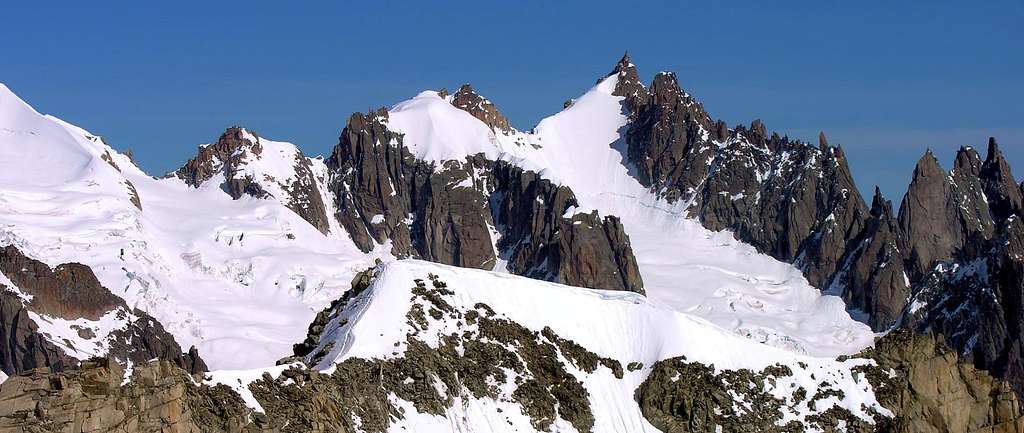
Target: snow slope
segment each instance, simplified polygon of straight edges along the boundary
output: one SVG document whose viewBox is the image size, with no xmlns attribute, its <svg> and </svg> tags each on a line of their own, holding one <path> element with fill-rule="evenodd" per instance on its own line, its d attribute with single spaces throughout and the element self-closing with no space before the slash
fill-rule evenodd
<svg viewBox="0 0 1024 433">
<path fill-rule="evenodd" d="M 33 110 L 5 87 L 0 87 L 0 218 L 0 244 L 16 243 L 27 255 L 52 265 L 75 261 L 91 266 L 107 288 L 160 320 L 184 347 L 195 344 L 213 369 L 259 368 L 289 354 L 291 344 L 301 340 L 312 315 L 346 290 L 352 275 L 379 257 L 388 259 L 386 245 L 370 256 L 359 252 L 332 218 L 330 236 L 324 236 L 276 200 L 232 199 L 217 187 L 224 179 L 215 179 L 194 190 L 176 179 L 153 179 L 89 132 Z M 405 134 L 404 143 L 421 159 L 440 161 L 478 153 L 517 164 L 573 189 L 582 208 L 619 216 L 628 232 L 651 301 L 706 319 L 714 324 L 760 341 L 797 352 L 824 356 L 853 352 L 870 344 L 872 335 L 867 327 L 849 318 L 840 299 L 819 294 L 793 266 L 760 254 L 727 233 L 714 233 L 685 218 L 681 208 L 658 200 L 631 177 L 622 156 L 620 130 L 626 123 L 620 98 L 611 95 L 617 76 L 602 81 L 564 110 L 543 120 L 532 132 L 494 133 L 483 123 L 429 91 L 390 109 L 388 128 Z M 263 139 L 267 146 L 264 157 L 244 167 L 255 173 L 291 177 L 295 146 Z M 327 168 L 315 157 L 310 164 L 317 179 L 327 179 Z M 130 201 L 134 190 L 139 196 L 141 211 Z"/>
<path fill-rule="evenodd" d="M 129 303 L 150 313 L 185 347 L 196 345 L 212 369 L 264 367 L 291 353 L 291 344 L 301 340 L 314 314 L 347 289 L 353 273 L 370 265 L 376 255 L 364 255 L 344 236 L 327 238 L 277 201 L 246 198 L 233 200 L 213 183 L 195 190 L 177 179 L 153 179 L 92 134 L 52 117 L 41 115 L 0 84 L 0 245 L 14 244 L 31 257 L 51 265 L 77 261 L 91 267 L 104 285 Z M 142 211 L 130 199 L 132 187 L 138 193 Z"/>
<path fill-rule="evenodd" d="M 618 360 L 624 366 L 631 362 L 643 362 L 644 368 L 627 372 L 618 380 L 607 368 L 588 374 L 574 368 L 572 373 L 585 384 L 596 421 L 593 431 L 657 431 L 644 418 L 632 395 L 658 361 L 679 356 L 715 367 L 716 371 L 742 369 L 760 370 L 778 363 L 794 367 L 792 376 L 781 378 L 769 392 L 793 407 L 784 412 L 782 424 L 839 406 L 870 422 L 866 408 L 873 408 L 884 414 L 890 413 L 878 404 L 871 389 L 860 373 L 851 373 L 850 368 L 870 361 L 861 358 L 838 361 L 834 358 L 809 356 L 752 342 L 692 315 L 681 313 L 665 305 L 631 292 L 588 290 L 514 276 L 405 259 L 378 266 L 374 283 L 328 324 L 319 347 L 330 347 L 330 353 L 317 367 L 328 371 L 334 363 L 351 357 L 388 359 L 404 353 L 406 336 L 415 332 L 405 317 L 415 299 L 411 289 L 416 279 L 427 281 L 433 274 L 454 293 L 443 298 L 458 311 L 475 310 L 480 302 L 493 308 L 497 315 L 537 332 L 549 326 L 559 337 L 570 339 L 600 356 Z M 392 426 L 392 431 L 453 431 L 452 422 L 472 431 L 531 431 L 529 421 L 511 400 L 472 399 L 468 394 L 442 419 L 407 411 L 407 418 Z M 472 327 L 447 314 L 430 319 L 429 333 L 416 336 L 432 347 L 438 347 L 441 336 L 474 331 Z M 813 396 L 823 381 L 845 393 L 843 397 L 829 397 L 809 407 L 806 401 L 794 404 L 791 393 L 800 386 Z M 502 418 L 511 413 L 510 426 L 492 422 Z M 565 365 L 575 365 L 570 360 L 560 359 Z M 567 424 L 557 428 L 572 431 Z M 409 404 L 393 399 L 396 404 Z"/>
<path fill-rule="evenodd" d="M 434 92 L 422 92 L 413 99 L 397 104 L 389 112 L 389 129 L 406 134 L 403 143 L 417 157 L 431 161 L 461 159 L 470 154 L 483 153 L 490 159 L 509 161 L 572 189 L 583 210 L 597 209 L 600 214 L 620 216 L 633 247 L 648 296 L 669 306 L 707 319 L 717 325 L 768 344 L 815 355 L 849 354 L 870 345 L 874 336 L 867 326 L 850 318 L 840 297 L 821 295 L 795 267 L 759 253 L 747 244 L 734 240 L 729 232 L 708 232 L 699 222 L 686 218 L 685 204 L 670 204 L 654 196 L 631 175 L 624 156 L 623 129 L 628 120 L 623 113 L 622 98 L 612 95 L 618 75 L 602 80 L 563 111 L 542 120 L 532 132 L 493 133 L 484 123 L 446 102 Z"/>
</svg>

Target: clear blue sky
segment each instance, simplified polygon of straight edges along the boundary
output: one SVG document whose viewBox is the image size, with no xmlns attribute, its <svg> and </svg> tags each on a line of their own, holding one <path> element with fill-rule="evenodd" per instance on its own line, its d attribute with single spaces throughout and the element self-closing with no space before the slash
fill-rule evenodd
<svg viewBox="0 0 1024 433">
<path fill-rule="evenodd" d="M 550 2 L 327 2 L 287 8 L 287 2 L 102 2 L 105 6 L 80 2 L 7 2 L 0 31 L 0 80 L 42 112 L 51 113 L 106 137 L 117 148 L 132 148 L 143 168 L 155 174 L 172 170 L 193 154 L 197 144 L 213 141 L 228 126 L 240 123 L 269 138 L 297 142 L 308 154 L 328 154 L 350 113 L 393 104 L 428 88 L 454 88 L 467 81 L 491 99 L 522 130 L 561 108 L 563 100 L 581 94 L 628 49 L 646 81 L 660 70 L 676 71 L 684 88 L 702 100 L 711 114 L 733 125 L 761 117 L 771 130 L 801 138 L 815 138 L 819 129 L 846 148 L 863 194 L 876 183 L 898 203 L 917 157 L 931 145 L 947 168 L 959 144 L 982 146 L 989 135 L 996 135 L 1021 178 L 1024 168 L 1024 0 L 969 2 L 711 2 L 696 2 L 614 3 Z"/>
</svg>

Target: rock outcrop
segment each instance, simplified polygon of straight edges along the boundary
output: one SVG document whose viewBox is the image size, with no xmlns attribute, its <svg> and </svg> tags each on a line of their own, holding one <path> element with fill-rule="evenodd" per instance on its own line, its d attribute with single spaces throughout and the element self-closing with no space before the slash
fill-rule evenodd
<svg viewBox="0 0 1024 433">
<path fill-rule="evenodd" d="M 78 263 L 63 264 L 53 268 L 37 260 L 28 257 L 12 245 L 0 248 L 0 272 L 12 282 L 15 287 L 0 286 L 0 336 L 5 337 L 3 347 L 0 351 L 0 369 L 10 375 L 41 367 L 59 371 L 75 366 L 83 348 L 75 346 L 71 343 L 43 333 L 29 315 L 30 311 L 45 317 L 84 321 L 83 325 L 74 325 L 80 338 L 98 347 L 107 346 L 106 355 L 121 362 L 139 364 L 155 359 L 168 360 L 192 373 L 206 371 L 206 365 L 194 347 L 184 354 L 172 335 L 166 331 L 158 321 L 141 310 L 131 308 L 121 299 L 102 286 L 90 268 Z M 97 325 L 102 318 L 109 318 L 111 322 L 122 324 L 105 335 L 96 334 L 103 328 Z"/>
<path fill-rule="evenodd" d="M 617 290 L 626 290 L 642 293 L 642 280 L 626 234 L 620 220 L 612 215 L 601 219 L 596 212 L 576 212 L 578 202 L 570 189 L 564 186 L 556 185 L 536 174 L 502 162 L 497 164 L 493 172 L 498 187 L 492 201 L 495 222 L 504 229 L 497 247 L 508 260 L 509 270 L 516 274 L 578 286 Z"/>
<path fill-rule="evenodd" d="M 904 258 L 899 247 L 901 239 L 898 224 L 892 213 L 892 204 L 882 196 L 880 190 L 876 188 L 869 217 L 862 232 L 850 242 L 851 246 L 840 261 L 840 266 L 828 285 L 828 292 L 842 296 L 849 309 L 867 316 L 861 317 L 876 331 L 883 331 L 894 325 L 899 319 L 910 295 L 910 285 L 904 266 Z"/>
<path fill-rule="evenodd" d="M 904 318 L 907 327 L 916 331 L 937 333 L 945 336 L 945 341 L 978 367 L 1010 381 L 1018 392 L 1024 393 L 1024 362 L 1021 345 L 1024 340 L 1024 305 L 1021 301 L 1024 297 L 1024 226 L 1018 216 L 1012 216 L 996 237 L 983 244 L 986 251 L 978 256 L 940 264 L 922 280 L 914 295 L 913 305 Z"/>
<path fill-rule="evenodd" d="M 748 127 L 727 128 L 723 122 L 712 120 L 701 103 L 680 88 L 675 74 L 664 72 L 657 74 L 648 90 L 637 82 L 635 68 L 626 57 L 619 63 L 609 76 L 619 77 L 614 94 L 623 97 L 630 119 L 626 135 L 628 161 L 633 165 L 639 182 L 671 201 L 681 201 L 710 230 L 730 229 L 740 239 L 781 260 L 792 262 L 802 269 L 810 282 L 820 287 L 831 279 L 848 247 L 848 240 L 858 236 L 864 228 L 869 212 L 855 185 L 842 149 L 829 144 L 822 133 L 817 147 L 769 132 L 764 124 L 757 119 Z"/>
<path fill-rule="evenodd" d="M 973 148 L 960 148 L 950 174 L 944 173 L 929 151 L 919 163 L 901 209 L 900 223 L 904 257 L 909 278 L 913 283 L 912 296 L 900 319 L 902 325 L 917 332 L 934 333 L 944 336 L 946 343 L 977 367 L 1009 381 L 1017 392 L 1024 396 L 1024 357 L 1021 352 L 1024 323 L 1024 229 L 1017 185 L 994 139 L 990 139 L 988 153 L 984 162 Z"/>
<path fill-rule="evenodd" d="M 979 175 L 995 224 L 1004 224 L 1008 218 L 1014 215 L 1021 215 L 1023 206 L 1022 201 L 1022 191 L 1024 184 L 1018 186 L 1011 172 L 1009 164 L 999 149 L 995 137 L 989 137 L 987 156 L 979 171 Z"/>
<path fill-rule="evenodd" d="M 470 84 L 463 84 L 456 93 L 451 96 L 450 103 L 456 107 L 467 112 L 488 126 L 493 131 L 497 133 L 508 133 L 512 132 L 512 128 L 506 117 L 500 113 L 492 102 L 476 93 Z"/>
<path fill-rule="evenodd" d="M 54 268 L 26 256 L 13 245 L 0 248 L 0 273 L 8 277 L 17 288 L 32 298 L 28 303 L 30 309 L 39 313 L 71 320 L 81 318 L 94 321 L 125 302 L 102 286 L 88 266 L 76 263 L 63 264 Z"/>
<path fill-rule="evenodd" d="M 965 147 L 958 150 L 953 170 L 947 174 L 930 151 L 921 158 L 915 168 L 912 180 L 899 211 L 899 224 L 904 235 L 902 248 L 907 256 L 912 276 L 920 276 L 929 272 L 936 261 L 952 259 L 955 253 L 979 244 L 992 235 L 994 224 L 989 212 L 979 176 L 982 163 L 976 151 Z"/>
<path fill-rule="evenodd" d="M 1005 381 L 999 380 L 963 361 L 938 338 L 898 331 L 879 339 L 875 347 L 856 356 L 874 361 L 854 367 L 870 384 L 878 401 L 893 415 L 872 412 L 873 423 L 868 423 L 839 406 L 809 417 L 805 423 L 783 423 L 780 410 L 787 404 L 806 405 L 812 409 L 819 400 L 835 396 L 843 398 L 844 390 L 832 387 L 821 387 L 811 395 L 802 387 L 792 389 L 792 394 L 783 401 L 764 384 L 773 384 L 793 374 L 791 367 L 776 365 L 759 372 L 747 370 L 719 370 L 679 357 L 658 362 L 636 392 L 636 399 L 645 417 L 656 427 L 668 433 L 729 431 L 734 432 L 785 432 L 806 430 L 868 432 L 1018 432 L 1024 430 L 1024 416 L 1020 400 Z M 748 405 L 736 405 L 737 397 Z"/>
<path fill-rule="evenodd" d="M 337 218 L 358 246 L 365 251 L 370 251 L 374 246 L 390 242 L 392 254 L 401 257 L 418 257 L 447 264 L 491 270 L 496 264 L 490 229 L 493 225 L 488 208 L 487 186 L 477 172 L 486 170 L 490 163 L 481 157 L 471 157 L 463 161 L 447 161 L 441 167 L 414 158 L 402 144 L 403 137 L 386 129 L 387 112 L 383 109 L 376 112 L 353 114 L 327 164 L 335 174 L 330 190 L 336 198 Z"/>
<path fill-rule="evenodd" d="M 1024 414 L 1020 400 L 1006 381 L 997 379 L 958 358 L 957 354 L 943 343 L 942 338 L 928 335 L 917 335 L 904 331 L 897 331 L 879 339 L 874 347 L 861 354 L 876 361 L 877 366 L 864 368 L 865 375 L 875 391 L 880 403 L 895 414 L 895 418 L 886 420 L 880 431 L 897 432 L 1019 432 L 1024 430 Z"/>
<path fill-rule="evenodd" d="M 0 284 L 0 343 L 0 371 L 8 375 L 16 374 L 39 368 L 48 368 L 58 372 L 77 365 L 77 360 L 66 355 L 64 351 L 48 340 L 45 336 L 38 332 L 38 327 L 28 314 L 28 310 L 23 304 L 21 297 Z"/>
<path fill-rule="evenodd" d="M 458 297 L 441 278 L 433 274 L 413 281 L 404 342 L 386 359 L 345 358 L 327 372 L 305 369 L 299 361 L 316 364 L 334 347 L 323 327 L 311 325 L 307 349 L 276 377 L 266 373 L 246 386 L 264 412 L 254 412 L 235 391 L 224 385 L 211 386 L 166 360 L 136 365 L 128 381 L 121 366 L 106 359 L 87 359 L 78 370 L 52 373 L 39 368 L 13 376 L 0 385 L 0 432 L 309 432 L 350 431 L 383 432 L 401 426 L 411 406 L 417 413 L 458 418 L 460 407 L 475 399 L 514 405 L 538 432 L 568 425 L 580 433 L 595 429 L 594 397 L 580 379 L 599 373 L 614 381 L 643 369 L 642 365 L 601 356 L 549 329 L 534 332 L 481 302 L 470 308 L 451 303 Z M 719 368 L 675 356 L 654 364 L 633 395 L 644 418 L 664 432 L 785 432 L 810 430 L 868 432 L 1018 432 L 1024 430 L 1024 413 L 1019 399 L 1008 384 L 960 359 L 940 338 L 898 330 L 881 337 L 870 350 L 837 360 L 848 368 L 850 377 L 839 377 L 803 363 L 771 365 L 759 371 Z M 321 324 L 338 329 L 365 303 L 374 274 L 372 269 L 355 277 L 352 290 L 317 317 Z M 839 385 L 851 381 L 870 390 L 886 412 L 864 405 L 858 414 L 833 403 L 856 391 Z M 458 323 L 463 332 L 445 334 L 446 322 Z M 436 347 L 423 342 L 438 337 Z"/>
<path fill-rule="evenodd" d="M 642 292 L 642 282 L 626 233 L 616 217 L 585 213 L 565 214 L 578 204 L 570 188 L 553 184 L 535 173 L 501 161 L 490 161 L 482 155 L 472 155 L 461 161 L 453 160 L 438 164 L 416 159 L 402 144 L 403 136 L 387 129 L 388 112 L 382 109 L 375 112 L 353 114 L 327 164 L 334 174 L 330 189 L 336 198 L 337 219 L 364 252 L 389 242 L 392 254 L 401 257 L 414 257 L 446 264 L 491 270 L 503 257 L 512 273 L 579 286 Z"/>
<path fill-rule="evenodd" d="M 118 364 L 103 358 L 86 360 L 78 370 L 52 374 L 41 368 L 10 377 L 0 385 L 0 433 L 48 432 L 85 433 L 117 432 L 121 433 L 152 432 L 203 432 L 250 433 L 275 431 L 260 427 L 261 417 L 246 406 L 237 394 L 224 385 L 213 387 L 195 384 L 195 380 L 177 366 L 167 361 L 136 365 L 127 384 L 122 385 L 124 371 Z"/>
<path fill-rule="evenodd" d="M 216 143 L 200 147 L 197 155 L 174 173 L 190 186 L 197 187 L 219 175 L 223 175 L 223 183 L 219 186 L 236 200 L 244 195 L 260 198 L 275 198 L 323 233 L 329 230 L 328 216 L 319 187 L 321 183 L 314 174 L 311 160 L 292 144 L 268 141 L 251 132 L 236 126 L 227 129 L 219 138 Z M 286 167 L 278 167 L 282 163 Z"/>
</svg>

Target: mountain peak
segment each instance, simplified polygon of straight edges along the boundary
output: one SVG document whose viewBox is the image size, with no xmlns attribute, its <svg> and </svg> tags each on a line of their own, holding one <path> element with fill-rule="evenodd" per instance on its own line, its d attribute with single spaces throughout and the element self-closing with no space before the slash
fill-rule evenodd
<svg viewBox="0 0 1024 433">
<path fill-rule="evenodd" d="M 237 158 L 240 149 L 246 148 L 255 155 L 262 154 L 262 147 L 256 134 L 236 125 L 228 128 L 223 132 L 215 143 L 199 147 L 197 155 L 176 171 L 175 175 L 183 180 L 190 186 L 197 187 L 214 176 L 222 168 L 224 163 Z"/>
<path fill-rule="evenodd" d="M 459 89 L 451 98 L 450 102 L 454 106 L 468 113 L 486 124 L 492 131 L 499 132 L 510 133 L 512 128 L 507 119 L 496 107 L 491 101 L 478 94 L 469 83 L 464 83 Z"/>
<path fill-rule="evenodd" d="M 1005 221 L 1013 215 L 1020 215 L 1024 206 L 1024 199 L 1013 175 L 1009 164 L 1005 159 L 994 137 L 990 137 L 988 143 L 988 150 L 986 158 L 979 171 L 980 178 L 991 207 L 993 216 L 997 222 Z"/>
<path fill-rule="evenodd" d="M 956 154 L 953 167 L 954 174 L 963 175 L 976 176 L 979 174 L 981 167 L 981 161 L 980 156 L 976 150 L 969 146 L 961 146 Z"/>
<path fill-rule="evenodd" d="M 664 71 L 657 73 L 652 83 L 650 92 L 653 97 L 653 103 L 658 104 L 673 100 L 683 95 L 683 93 L 678 83 L 676 74 L 672 72 Z"/>
<path fill-rule="evenodd" d="M 15 124 L 22 123 L 24 119 L 41 115 L 26 102 L 18 96 L 4 84 L 0 81 L 0 124 Z"/>
<path fill-rule="evenodd" d="M 992 163 L 996 163 L 1001 160 L 1003 160 L 1003 155 L 999 148 L 997 141 L 995 137 L 989 137 L 988 141 L 988 145 L 986 159 L 986 164 Z"/>
<path fill-rule="evenodd" d="M 618 78 L 615 87 L 612 93 L 615 96 L 625 97 L 631 110 L 635 112 L 645 101 L 647 92 L 645 87 L 640 80 L 635 66 L 632 62 L 627 51 L 618 62 L 611 72 L 606 75 L 604 80 L 614 76 Z"/>
<path fill-rule="evenodd" d="M 871 215 L 875 217 L 891 218 L 892 214 L 892 203 L 884 197 L 879 187 L 876 184 L 872 200 L 871 209 Z"/>
<path fill-rule="evenodd" d="M 624 73 L 630 70 L 635 71 L 635 66 L 632 62 L 627 50 L 613 69 L 607 76 L 610 76 Z"/>
<path fill-rule="evenodd" d="M 914 179 L 921 177 L 929 177 L 935 175 L 944 176 L 944 172 L 937 158 L 934 154 L 931 148 L 928 148 L 922 156 L 917 162 L 915 166 L 913 178 Z"/>
</svg>

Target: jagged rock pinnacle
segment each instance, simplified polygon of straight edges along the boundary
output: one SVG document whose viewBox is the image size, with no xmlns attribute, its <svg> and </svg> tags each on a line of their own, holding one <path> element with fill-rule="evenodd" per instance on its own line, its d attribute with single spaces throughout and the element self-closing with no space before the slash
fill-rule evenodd
<svg viewBox="0 0 1024 433">
<path fill-rule="evenodd" d="M 459 89 L 451 98 L 452 105 L 468 113 L 483 122 L 494 131 L 508 133 L 513 130 L 506 117 L 501 114 L 492 102 L 478 94 L 469 83 L 464 83 Z"/>
</svg>

